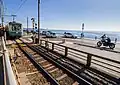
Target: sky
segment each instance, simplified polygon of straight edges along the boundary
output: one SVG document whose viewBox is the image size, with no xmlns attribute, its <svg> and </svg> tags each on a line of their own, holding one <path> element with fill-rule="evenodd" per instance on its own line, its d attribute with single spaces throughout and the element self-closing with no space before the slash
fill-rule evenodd
<svg viewBox="0 0 120 85">
<path fill-rule="evenodd" d="M 120 0 L 41 0 L 40 13 L 40 27 L 43 28 L 62 30 L 66 29 L 69 30 L 81 30 L 82 26 L 81 28 L 82 23 L 86 24 L 84 30 L 88 31 L 120 31 Z M 5 8 L 5 14 L 11 15 L 9 14 L 15 14 L 17 15 L 16 20 L 17 22 L 21 22 L 23 25 L 23 27 L 27 27 L 27 17 L 29 17 L 29 28 L 32 28 L 32 23 L 31 18 L 34 17 L 35 17 L 37 23 L 37 0 L 4 0 Z M 10 20 L 12 20 L 12 17 L 5 17 L 5 23 L 6 23 Z M 25 1 L 21 8 L 19 8 L 21 3 L 23 3 Z"/>
</svg>

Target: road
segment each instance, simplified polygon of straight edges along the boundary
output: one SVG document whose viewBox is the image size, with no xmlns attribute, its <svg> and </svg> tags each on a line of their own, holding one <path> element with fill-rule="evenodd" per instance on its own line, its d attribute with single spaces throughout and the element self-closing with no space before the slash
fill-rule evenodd
<svg viewBox="0 0 120 85">
<path fill-rule="evenodd" d="M 75 42 L 79 44 L 79 43 L 82 44 L 92 46 L 94 46 L 94 48 L 99 40 L 95 40 L 85 39 L 65 39 L 70 42 Z M 120 53 L 120 43 L 116 43 L 116 47 L 115 47 L 114 51 L 119 51 Z M 114 43 L 114 42 L 113 41 L 113 43 Z"/>
<path fill-rule="evenodd" d="M 68 39 L 70 38 L 66 39 L 65 37 L 66 43 L 63 44 L 63 45 L 74 48 L 78 49 L 82 51 L 89 52 L 87 53 L 92 53 L 100 56 L 104 56 L 104 57 L 119 61 L 120 61 L 120 54 L 118 53 L 111 52 L 107 51 L 94 48 L 87 47 L 85 46 L 81 46 L 73 43 L 78 43 L 92 46 L 96 46 L 96 42 L 98 42 L 94 40 L 82 39 L 77 40 L 79 39 Z M 61 42 L 59 38 L 59 41 L 54 40 L 56 39 L 52 40 L 54 39 L 49 39 L 49 41 L 53 42 L 57 42 L 57 43 Z M 120 44 L 117 44 L 118 47 L 117 47 L 113 50 L 120 51 Z"/>
</svg>

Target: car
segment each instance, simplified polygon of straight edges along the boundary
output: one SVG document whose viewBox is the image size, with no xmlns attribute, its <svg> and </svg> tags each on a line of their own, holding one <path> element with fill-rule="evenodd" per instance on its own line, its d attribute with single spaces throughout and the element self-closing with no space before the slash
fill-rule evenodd
<svg viewBox="0 0 120 85">
<path fill-rule="evenodd" d="M 44 31 L 43 30 L 42 35 L 44 35 L 49 38 L 56 38 L 56 34 L 50 31 Z"/>
<path fill-rule="evenodd" d="M 42 31 L 42 35 L 46 35 L 46 32 L 48 31 Z"/>
<path fill-rule="evenodd" d="M 50 31 L 47 31 L 46 33 L 46 37 L 52 38 L 56 38 L 56 34 Z"/>
<path fill-rule="evenodd" d="M 76 36 L 71 33 L 69 33 L 65 32 L 64 34 L 64 38 L 77 38 L 77 36 Z"/>
</svg>

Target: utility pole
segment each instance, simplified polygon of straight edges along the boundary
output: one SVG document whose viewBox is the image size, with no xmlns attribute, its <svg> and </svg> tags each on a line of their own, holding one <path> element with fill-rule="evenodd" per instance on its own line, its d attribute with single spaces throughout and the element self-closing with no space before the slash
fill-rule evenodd
<svg viewBox="0 0 120 85">
<path fill-rule="evenodd" d="M 4 26 L 4 5 L 2 0 L 0 0 L 0 11 L 1 23 L 4 31 L 5 31 Z M 5 42 L 6 44 L 6 32 L 4 32 L 4 36 Z"/>
<path fill-rule="evenodd" d="M 38 45 L 40 42 L 40 0 L 38 0 Z"/>
<path fill-rule="evenodd" d="M 27 35 L 28 33 L 28 16 L 27 18 Z"/>
<path fill-rule="evenodd" d="M 1 18 L 2 26 L 3 28 L 4 24 L 3 26 L 4 19 L 3 14 Z"/>
</svg>

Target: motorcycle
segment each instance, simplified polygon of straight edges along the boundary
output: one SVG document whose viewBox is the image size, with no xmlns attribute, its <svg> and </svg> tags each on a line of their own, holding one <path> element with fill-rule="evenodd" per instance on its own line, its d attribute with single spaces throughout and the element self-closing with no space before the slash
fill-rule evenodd
<svg viewBox="0 0 120 85">
<path fill-rule="evenodd" d="M 97 42 L 97 46 L 99 47 L 103 45 L 104 46 L 109 46 L 110 49 L 114 49 L 115 48 L 115 44 L 110 42 L 111 41 L 108 41 L 109 38 L 105 39 L 103 39 Z"/>
</svg>

